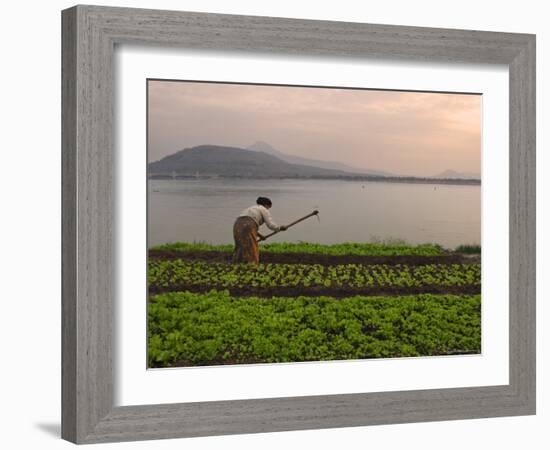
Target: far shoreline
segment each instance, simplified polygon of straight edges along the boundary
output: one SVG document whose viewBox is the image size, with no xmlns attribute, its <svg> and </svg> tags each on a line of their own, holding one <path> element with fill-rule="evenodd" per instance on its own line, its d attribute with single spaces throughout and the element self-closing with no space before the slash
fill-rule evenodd
<svg viewBox="0 0 550 450">
<path fill-rule="evenodd" d="M 166 174 L 152 174 L 147 177 L 148 180 L 200 180 L 217 179 L 240 180 L 311 180 L 319 181 L 322 180 L 329 180 L 333 181 L 337 180 L 344 181 L 369 182 L 401 183 L 404 184 L 423 184 L 456 185 L 481 186 L 481 180 L 477 179 L 446 179 L 413 177 L 398 177 L 354 176 L 336 176 L 332 177 L 322 176 L 314 176 L 310 177 L 296 176 L 267 177 L 255 176 L 230 176 L 208 175 L 176 175 L 174 176 Z"/>
</svg>

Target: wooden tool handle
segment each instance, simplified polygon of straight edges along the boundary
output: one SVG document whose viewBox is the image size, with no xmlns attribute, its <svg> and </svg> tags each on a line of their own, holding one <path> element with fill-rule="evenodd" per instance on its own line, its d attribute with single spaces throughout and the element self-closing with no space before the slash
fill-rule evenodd
<svg viewBox="0 0 550 450">
<path fill-rule="evenodd" d="M 293 222 L 287 225 L 286 226 L 287 229 L 308 218 L 319 214 L 319 210 L 314 210 L 313 212 L 301 218 L 300 218 Z M 264 236 L 264 239 L 259 239 L 259 241 L 265 240 L 266 239 L 280 232 L 280 230 L 278 230 Z"/>
</svg>

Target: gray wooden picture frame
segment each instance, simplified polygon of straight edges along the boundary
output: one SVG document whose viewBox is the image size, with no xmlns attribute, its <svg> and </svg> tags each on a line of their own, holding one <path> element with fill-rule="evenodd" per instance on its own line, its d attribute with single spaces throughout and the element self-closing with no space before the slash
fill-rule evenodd
<svg viewBox="0 0 550 450">
<path fill-rule="evenodd" d="M 321 21 L 90 6 L 76 6 L 62 12 L 62 416 L 62 438 L 77 443 L 89 443 L 356 426 L 535 414 L 535 35 Z M 509 69 L 510 267 L 509 290 L 509 384 L 495 386 L 224 401 L 128 406 L 113 406 L 113 334 L 114 308 L 113 217 L 114 213 L 113 56 L 116 43 L 145 44 L 196 49 L 356 58 L 380 58 L 424 61 L 505 64 Z"/>
</svg>

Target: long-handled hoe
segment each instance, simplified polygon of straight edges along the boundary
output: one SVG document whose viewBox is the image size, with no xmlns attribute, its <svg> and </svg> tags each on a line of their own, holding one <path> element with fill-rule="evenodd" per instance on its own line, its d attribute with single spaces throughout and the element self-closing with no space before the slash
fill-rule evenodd
<svg viewBox="0 0 550 450">
<path fill-rule="evenodd" d="M 287 229 L 309 218 L 309 217 L 316 216 L 318 217 L 319 213 L 318 209 L 313 211 L 313 212 L 303 217 L 298 219 L 291 223 L 287 225 L 286 226 Z M 281 231 L 275 231 L 273 232 L 263 236 L 263 238 L 259 238 L 258 241 L 262 241 L 274 235 L 279 233 Z"/>
</svg>

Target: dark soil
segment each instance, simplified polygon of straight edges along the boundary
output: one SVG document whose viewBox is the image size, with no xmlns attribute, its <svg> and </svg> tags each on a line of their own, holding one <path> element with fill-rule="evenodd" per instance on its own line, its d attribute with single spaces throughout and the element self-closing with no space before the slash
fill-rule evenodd
<svg viewBox="0 0 550 450">
<path fill-rule="evenodd" d="M 413 265 L 436 264 L 467 264 L 480 263 L 480 257 L 474 256 L 467 256 L 454 253 L 436 256 L 421 256 L 411 255 L 389 256 L 332 255 L 293 253 L 275 253 L 261 252 L 260 257 L 260 263 L 309 264 L 320 264 L 324 266 L 342 264 L 377 264 L 396 265 L 400 264 Z M 184 252 L 161 250 L 149 250 L 149 257 L 153 259 L 183 259 L 189 261 L 222 262 L 227 263 L 231 262 L 231 253 L 219 251 L 202 251 Z"/>
<path fill-rule="evenodd" d="M 168 288 L 149 286 L 149 293 L 152 295 L 165 292 L 186 291 L 200 293 L 206 293 L 213 289 L 222 290 L 228 290 L 232 296 L 239 297 L 255 296 L 268 298 L 273 297 L 324 296 L 342 298 L 359 295 L 368 296 L 396 296 L 426 294 L 475 295 L 481 293 L 481 285 L 454 286 L 444 286 L 438 285 L 411 287 L 395 286 L 342 287 L 310 287 L 306 288 L 300 287 L 266 287 L 260 288 L 256 287 L 228 288 L 212 285 L 205 286 L 187 285 L 174 285 Z"/>
</svg>

